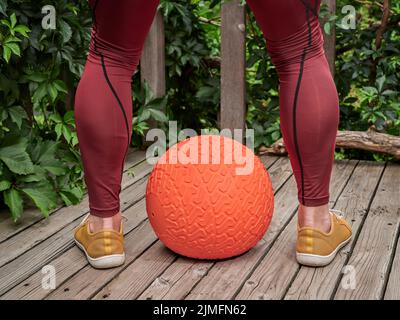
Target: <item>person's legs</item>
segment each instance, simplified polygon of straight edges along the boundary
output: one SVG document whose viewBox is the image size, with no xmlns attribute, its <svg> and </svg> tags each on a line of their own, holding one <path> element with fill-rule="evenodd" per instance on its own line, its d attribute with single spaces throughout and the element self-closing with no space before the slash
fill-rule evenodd
<svg viewBox="0 0 400 320">
<path fill-rule="evenodd" d="M 298 188 L 299 210 L 299 226 L 312 226 L 326 232 L 330 230 L 331 222 L 328 204 L 329 200 L 329 186 L 334 157 L 335 142 L 339 119 L 339 107 L 337 91 L 323 50 L 323 38 L 318 19 L 320 0 L 287 0 L 283 1 L 269 0 L 247 0 L 249 5 L 253 12 L 263 32 L 266 39 L 268 51 L 278 71 L 280 84 L 280 110 L 282 135 L 288 152 Z"/>
<path fill-rule="evenodd" d="M 120 221 L 120 206 L 119 197 L 124 161 L 130 143 L 132 123 L 132 112 L 131 79 L 137 67 L 145 39 L 152 23 L 159 0 L 90 0 L 90 4 L 93 10 L 93 28 L 88 59 L 76 93 L 75 108 L 75 117 L 80 149 L 84 168 L 85 181 L 88 189 L 90 213 L 90 223 L 92 231 L 107 228 L 113 228 L 119 231 Z"/>
</svg>

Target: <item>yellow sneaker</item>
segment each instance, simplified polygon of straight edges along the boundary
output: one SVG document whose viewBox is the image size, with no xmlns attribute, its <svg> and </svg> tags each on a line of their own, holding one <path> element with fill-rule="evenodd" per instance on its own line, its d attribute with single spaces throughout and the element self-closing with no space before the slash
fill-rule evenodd
<svg viewBox="0 0 400 320">
<path fill-rule="evenodd" d="M 123 231 L 122 224 L 119 232 L 111 229 L 103 230 L 93 233 L 90 232 L 88 220 L 89 215 L 87 215 L 74 232 L 74 238 L 77 245 L 85 254 L 89 263 L 95 268 L 102 269 L 111 268 L 119 266 L 125 262 L 124 243 Z"/>
<path fill-rule="evenodd" d="M 332 262 L 339 250 L 343 247 L 350 241 L 352 234 L 352 230 L 350 226 L 342 217 L 342 211 L 330 209 L 331 215 L 331 229 L 329 233 L 326 233 L 311 227 L 304 227 L 302 228 L 298 227 L 298 235 L 296 253 L 297 260 L 300 264 L 313 267 L 325 266 Z"/>
</svg>

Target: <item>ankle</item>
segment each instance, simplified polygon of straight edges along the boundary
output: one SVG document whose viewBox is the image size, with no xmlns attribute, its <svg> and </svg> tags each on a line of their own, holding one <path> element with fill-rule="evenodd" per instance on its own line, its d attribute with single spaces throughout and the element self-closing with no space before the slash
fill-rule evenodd
<svg viewBox="0 0 400 320">
<path fill-rule="evenodd" d="M 318 229 L 326 233 L 330 232 L 331 226 L 331 213 L 330 215 L 328 204 L 316 207 L 307 207 L 301 204 L 300 204 L 298 212 L 298 221 L 300 227 L 310 227 Z"/>
<path fill-rule="evenodd" d="M 89 227 L 91 232 L 96 232 L 107 229 L 110 230 L 120 231 L 122 217 L 120 212 L 117 213 L 117 214 L 111 217 L 104 218 L 92 215 L 89 216 Z"/>
</svg>

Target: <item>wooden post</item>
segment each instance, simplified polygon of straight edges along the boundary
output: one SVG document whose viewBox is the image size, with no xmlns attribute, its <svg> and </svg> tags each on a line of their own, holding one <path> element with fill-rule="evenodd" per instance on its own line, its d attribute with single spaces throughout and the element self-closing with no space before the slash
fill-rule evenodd
<svg viewBox="0 0 400 320">
<path fill-rule="evenodd" d="M 336 43 L 336 34 L 335 25 L 333 25 L 332 29 L 331 27 L 330 35 L 326 35 L 324 31 L 324 40 L 325 44 L 324 45 L 325 51 L 332 75 L 334 76 L 335 72 L 335 59 L 336 51 L 335 47 Z M 336 13 L 336 0 L 322 0 L 322 4 L 326 4 L 328 6 L 329 14 L 332 15 Z M 326 21 L 325 19 L 321 19 L 321 25 L 323 26 Z"/>
<path fill-rule="evenodd" d="M 165 57 L 165 37 L 163 16 L 161 11 L 157 11 L 152 25 L 145 42 L 140 62 L 141 78 L 141 83 L 147 82 L 154 95 L 154 98 L 162 97 L 166 94 Z M 157 128 L 157 122 L 151 118 L 148 122 L 150 128 Z M 146 140 L 147 130 L 142 140 L 144 146 L 149 146 L 152 142 Z"/>
<path fill-rule="evenodd" d="M 162 13 L 159 10 L 156 15 L 148 35 L 146 39 L 141 58 L 140 66 L 141 70 L 141 80 L 142 82 L 146 81 L 149 85 L 155 96 L 156 97 L 161 97 L 165 95 L 166 91 L 165 68 L 165 42 L 164 25 Z"/>
<path fill-rule="evenodd" d="M 246 50 L 245 37 L 245 7 L 240 5 L 241 0 L 233 0 L 226 3 L 222 4 L 221 43 L 221 101 L 220 124 L 221 129 L 231 129 L 233 134 L 233 129 L 245 129 L 245 119 L 246 107 L 245 90 L 246 84 L 245 79 L 246 65 L 245 48 Z"/>
</svg>

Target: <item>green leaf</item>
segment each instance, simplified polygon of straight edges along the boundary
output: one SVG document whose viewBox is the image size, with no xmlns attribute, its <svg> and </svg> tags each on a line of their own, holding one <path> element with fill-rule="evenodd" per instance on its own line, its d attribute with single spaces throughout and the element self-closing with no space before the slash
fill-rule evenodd
<svg viewBox="0 0 400 320">
<path fill-rule="evenodd" d="M 8 189 L 11 187 L 11 182 L 6 180 L 2 180 L 1 182 L 0 180 L 0 192 Z"/>
<path fill-rule="evenodd" d="M 78 204 L 81 199 L 82 195 L 82 192 L 77 188 L 73 188 L 69 190 L 65 190 L 65 189 L 60 192 L 60 196 L 61 196 L 64 202 L 67 206 L 71 205 Z"/>
<path fill-rule="evenodd" d="M 67 170 L 67 168 L 63 162 L 56 157 L 56 152 L 60 143 L 48 140 L 47 140 L 39 142 L 31 152 L 33 161 L 40 166 L 40 168 L 45 170 L 57 176 L 65 174 Z M 35 166 L 36 169 L 39 166 Z"/>
<path fill-rule="evenodd" d="M 376 80 L 378 91 L 379 92 L 381 92 L 383 88 L 384 82 L 385 84 L 386 79 L 385 75 L 384 75 L 380 77 Z"/>
<path fill-rule="evenodd" d="M 11 50 L 8 46 L 4 46 L 3 49 L 3 56 L 4 60 L 8 63 L 11 57 L 11 52 L 12 54 Z"/>
<path fill-rule="evenodd" d="M 67 142 L 70 143 L 72 135 L 71 136 L 71 132 L 70 130 L 67 126 L 63 126 L 62 131 L 63 131 L 63 135 Z"/>
<path fill-rule="evenodd" d="M 21 42 L 22 40 L 15 36 L 11 35 L 9 36 L 8 36 L 4 42 L 4 44 L 15 43 Z"/>
<path fill-rule="evenodd" d="M 53 141 L 47 140 L 43 141 L 39 141 L 36 145 L 34 149 L 32 151 L 32 160 L 36 163 L 42 164 L 47 161 L 49 160 L 53 160 L 55 157 L 55 153 L 58 147 L 58 143 Z"/>
<path fill-rule="evenodd" d="M 68 93 L 67 88 L 65 84 L 62 80 L 55 80 L 53 83 L 53 85 L 56 89 L 57 91 L 65 93 Z"/>
<path fill-rule="evenodd" d="M 15 222 L 19 219 L 23 211 L 23 200 L 19 191 L 13 188 L 6 190 L 3 195 L 5 204 L 9 207 L 12 217 Z"/>
<path fill-rule="evenodd" d="M 30 32 L 30 30 L 27 26 L 23 25 L 19 25 L 14 28 L 14 31 L 19 33 L 25 37 L 28 38 L 29 36 L 28 37 L 28 32 Z"/>
<path fill-rule="evenodd" d="M 59 113 L 52 113 L 48 118 L 58 124 L 62 124 L 62 118 Z"/>
<path fill-rule="evenodd" d="M 38 73 L 36 72 L 25 76 L 26 78 L 27 79 L 36 82 L 43 82 L 47 80 L 48 79 L 48 75 L 46 74 Z"/>
<path fill-rule="evenodd" d="M 58 140 L 60 138 L 62 133 L 63 125 L 64 124 L 60 123 L 55 126 L 55 130 L 57 137 Z"/>
<path fill-rule="evenodd" d="M 57 159 L 52 159 L 54 160 L 49 160 L 45 162 L 42 163 L 42 168 L 57 176 L 65 174 L 67 172 L 67 168 L 61 161 Z"/>
<path fill-rule="evenodd" d="M 16 14 L 14 12 L 10 17 L 11 27 L 14 28 L 17 22 Z"/>
<path fill-rule="evenodd" d="M 203 86 L 197 91 L 196 96 L 199 100 L 203 100 L 210 97 L 215 94 L 215 88 L 208 86 Z"/>
<path fill-rule="evenodd" d="M 271 136 L 271 138 L 275 141 L 279 139 L 280 137 L 280 132 L 278 131 L 274 131 Z"/>
<path fill-rule="evenodd" d="M 43 187 L 35 188 L 23 188 L 22 191 L 30 197 L 36 205 L 47 218 L 49 213 L 51 209 L 56 207 L 57 203 L 57 195 L 50 187 L 42 186 Z"/>
<path fill-rule="evenodd" d="M 33 164 L 27 152 L 25 151 L 26 147 L 26 141 L 20 138 L 17 143 L 13 145 L 1 147 L 0 150 L 0 158 L 7 166 L 12 172 L 19 174 L 28 174 L 33 173 Z"/>
<path fill-rule="evenodd" d="M 160 110 L 152 109 L 148 108 L 150 109 L 146 109 L 150 112 L 152 118 L 156 120 L 156 121 L 163 122 L 167 122 L 168 120 L 167 116 L 161 111 Z"/>
<path fill-rule="evenodd" d="M 1 14 L 6 15 L 7 5 L 8 5 L 7 0 L 0 0 L 0 13 L 3 13 Z"/>
<path fill-rule="evenodd" d="M 37 103 L 41 101 L 46 95 L 47 92 L 46 87 L 47 89 L 46 83 L 41 83 L 43 84 L 40 84 L 33 94 L 32 97 L 32 101 Z"/>
<path fill-rule="evenodd" d="M 36 174 L 25 175 L 27 176 L 22 176 L 18 177 L 17 181 L 20 182 L 26 183 L 33 182 L 39 182 L 44 180 L 42 179 L 46 179 L 45 175 L 34 173 Z"/>
<path fill-rule="evenodd" d="M 5 25 L 6 26 L 10 29 L 12 28 L 10 22 L 7 20 L 3 19 L 2 21 L 1 19 L 1 24 Z"/>
<path fill-rule="evenodd" d="M 74 117 L 74 113 L 73 111 L 69 111 L 67 112 L 66 112 L 63 118 L 63 119 L 66 124 L 70 124 L 74 125 L 75 123 Z"/>
<path fill-rule="evenodd" d="M 148 120 L 151 116 L 151 114 L 149 110 L 145 109 L 144 111 L 143 109 L 143 112 L 139 114 L 137 120 L 138 122 L 142 122 Z"/>
<path fill-rule="evenodd" d="M 59 27 L 59 29 L 63 38 L 63 42 L 65 43 L 69 41 L 71 39 L 72 35 L 72 30 L 68 23 L 61 19 L 58 23 Z"/>
<path fill-rule="evenodd" d="M 397 92 L 392 90 L 386 90 L 382 92 L 382 95 L 388 96 L 397 94 Z"/>
<path fill-rule="evenodd" d="M 28 117 L 24 109 L 20 106 L 14 106 L 10 108 L 8 108 L 8 112 L 13 122 L 17 124 L 18 128 L 21 129 L 22 121 L 24 119 L 28 119 Z"/>
<path fill-rule="evenodd" d="M 47 91 L 53 102 L 57 99 L 58 93 L 58 92 L 54 85 L 52 84 L 47 84 Z"/>
<path fill-rule="evenodd" d="M 8 47 L 12 52 L 13 53 L 18 56 L 20 56 L 20 48 L 18 44 L 14 42 L 9 42 L 4 45 L 4 47 Z"/>
<path fill-rule="evenodd" d="M 324 30 L 325 34 L 330 35 L 331 31 L 331 24 L 332 23 L 328 22 L 324 24 Z"/>
</svg>

